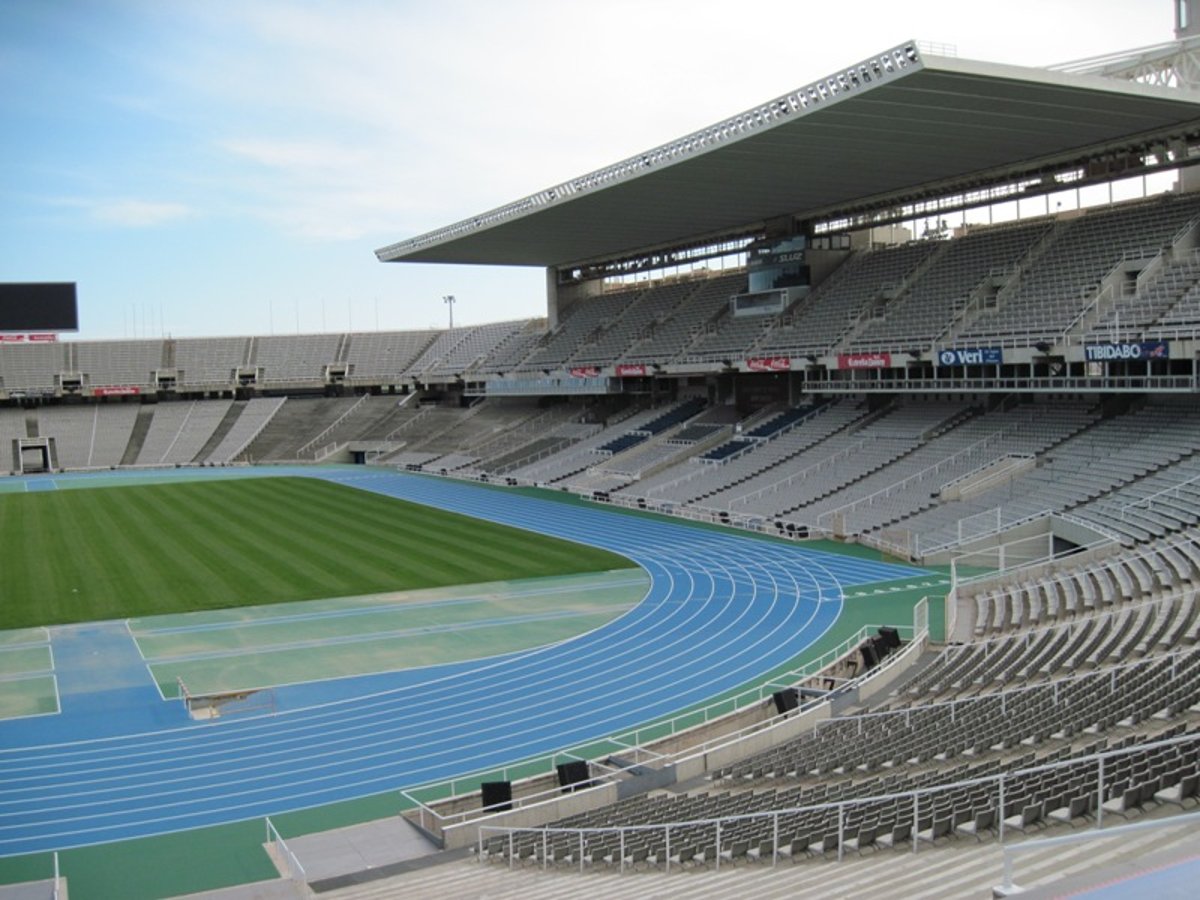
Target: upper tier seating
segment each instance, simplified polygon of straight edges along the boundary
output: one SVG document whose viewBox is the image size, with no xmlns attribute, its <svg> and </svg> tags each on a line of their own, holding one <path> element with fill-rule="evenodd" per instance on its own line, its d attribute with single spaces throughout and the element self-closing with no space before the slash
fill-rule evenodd
<svg viewBox="0 0 1200 900">
<path fill-rule="evenodd" d="M 847 335 L 872 305 L 883 301 L 885 297 L 899 293 L 905 282 L 925 260 L 942 246 L 940 242 L 924 241 L 896 247 L 856 253 L 804 300 L 794 305 L 777 326 L 760 339 L 749 355 L 799 357 L 825 354 Z"/>
<path fill-rule="evenodd" d="M 68 369 L 65 360 L 69 345 L 65 343 L 36 343 L 32 344 L 0 345 L 0 383 L 7 391 L 42 390 L 54 388 L 57 376 Z"/>
<path fill-rule="evenodd" d="M 126 340 L 122 341 L 76 342 L 72 345 L 76 353 L 76 367 L 78 372 L 86 375 L 91 386 L 144 386 L 155 384 L 154 371 L 163 368 L 163 342 L 159 340 Z"/>
<path fill-rule="evenodd" d="M 1200 212 L 1200 198 L 1189 195 L 1180 197 L 1164 197 L 1116 208 L 1092 210 L 1076 218 L 1061 220 L 1047 237 L 1041 252 L 1007 295 L 1002 292 L 998 306 L 983 313 L 958 335 L 961 342 L 1015 341 L 1029 345 L 1041 340 L 1057 340 L 1080 315 L 1084 304 L 1098 289 L 1101 279 L 1119 262 L 1125 252 L 1163 246 Z"/>
<path fill-rule="evenodd" d="M 323 383 L 325 366 L 338 361 L 337 352 L 342 336 L 335 334 L 313 334 L 288 336 L 263 336 L 255 338 L 251 354 L 251 362 L 262 369 L 262 379 L 265 383 L 278 382 L 308 382 Z"/>
<path fill-rule="evenodd" d="M 354 333 L 349 336 L 344 360 L 349 367 L 351 379 L 397 379 L 400 374 L 408 371 L 411 365 L 440 333 L 436 331 L 409 331 L 405 332 L 374 332 Z"/>
<path fill-rule="evenodd" d="M 717 277 L 692 284 L 690 292 L 668 317 L 653 323 L 642 340 L 624 352 L 618 362 L 636 364 L 647 364 L 690 360 L 694 355 L 690 346 L 720 312 L 728 308 L 730 297 L 745 287 L 745 273 L 739 273 L 731 276 Z M 750 346 L 748 342 L 741 347 Z"/>
<path fill-rule="evenodd" d="M 216 385 L 228 385 L 234 380 L 233 373 L 237 368 L 246 364 L 250 337 L 224 337 L 220 338 L 180 339 L 175 342 L 175 364 L 178 374 L 178 382 L 181 386 Z"/>
<path fill-rule="evenodd" d="M 972 294 L 981 284 L 1010 270 L 1053 226 L 1047 219 L 1032 222 L 971 231 L 966 236 L 950 241 L 908 290 L 883 308 L 849 344 L 853 350 L 890 350 L 913 347 L 927 348 L 947 330 L 956 316 L 964 311 Z"/>
</svg>

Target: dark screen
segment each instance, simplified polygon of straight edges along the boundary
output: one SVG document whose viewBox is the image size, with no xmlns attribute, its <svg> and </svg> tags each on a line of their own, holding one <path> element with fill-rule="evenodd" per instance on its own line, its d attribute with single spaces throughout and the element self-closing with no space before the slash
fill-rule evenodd
<svg viewBox="0 0 1200 900">
<path fill-rule="evenodd" d="M 0 283 L 0 332 L 59 331 L 78 331 L 76 283 Z"/>
</svg>

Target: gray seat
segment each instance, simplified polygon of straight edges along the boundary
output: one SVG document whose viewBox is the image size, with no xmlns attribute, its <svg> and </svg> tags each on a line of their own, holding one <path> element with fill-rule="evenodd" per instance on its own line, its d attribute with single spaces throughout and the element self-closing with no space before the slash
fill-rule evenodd
<svg viewBox="0 0 1200 900">
<path fill-rule="evenodd" d="M 1005 829 L 1011 828 L 1024 833 L 1042 823 L 1044 809 L 1042 800 L 1034 803 L 1024 805 L 1019 813 L 1004 820 Z"/>
<path fill-rule="evenodd" d="M 918 839 L 928 843 L 935 843 L 940 839 L 949 835 L 952 831 L 953 821 L 952 813 L 934 815 L 929 827 L 918 832 Z"/>
<path fill-rule="evenodd" d="M 1114 796 L 1104 802 L 1102 806 L 1104 813 L 1110 813 L 1119 815 L 1127 819 L 1130 813 L 1137 809 L 1141 801 L 1143 789 L 1141 784 L 1126 786 Z"/>
<path fill-rule="evenodd" d="M 972 835 L 981 842 L 983 834 L 994 828 L 996 815 L 993 807 L 984 810 L 976 812 L 973 818 L 958 825 L 956 829 L 957 833 Z"/>
<path fill-rule="evenodd" d="M 912 828 L 912 822 L 904 821 L 894 825 L 890 831 L 877 835 L 875 843 L 877 847 L 894 848 L 904 845 L 911 840 Z"/>
<path fill-rule="evenodd" d="M 1087 817 L 1092 807 L 1093 795 L 1089 793 L 1071 797 L 1068 802 L 1057 808 L 1049 810 L 1046 814 L 1046 818 L 1061 824 L 1068 824 L 1074 827 L 1077 821 Z"/>
<path fill-rule="evenodd" d="M 879 826 L 877 822 L 872 822 L 862 827 L 854 837 L 847 839 L 844 843 L 845 850 L 852 850 L 861 855 L 863 849 L 874 847 L 879 831 Z"/>
<path fill-rule="evenodd" d="M 1200 772 L 1193 772 L 1185 775 L 1173 786 L 1158 790 L 1154 795 L 1154 799 L 1159 803 L 1169 803 L 1183 807 L 1197 804 L 1200 791 Z"/>
</svg>

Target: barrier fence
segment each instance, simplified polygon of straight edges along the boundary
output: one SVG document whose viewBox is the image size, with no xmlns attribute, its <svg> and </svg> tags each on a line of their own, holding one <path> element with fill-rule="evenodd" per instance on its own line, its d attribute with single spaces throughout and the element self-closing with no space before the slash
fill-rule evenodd
<svg viewBox="0 0 1200 900">
<path fill-rule="evenodd" d="M 1056 820 L 1066 824 L 1091 816 L 1094 829 L 1102 829 L 1105 816 L 1124 815 L 1137 804 L 1156 795 L 1165 803 L 1179 803 L 1195 795 L 1200 777 L 1200 734 L 1191 734 L 925 788 L 755 813 L 665 823 L 587 828 L 478 826 L 480 862 L 492 854 L 492 846 L 502 851 L 511 869 L 518 858 L 538 858 L 545 869 L 551 864 L 551 849 L 559 850 L 583 871 L 588 858 L 613 862 L 623 874 L 633 857 L 625 851 L 636 842 L 640 848 L 654 847 L 655 853 L 638 854 L 638 860 L 670 872 L 672 866 L 692 861 L 711 861 L 716 869 L 736 856 L 729 834 L 744 835 L 752 830 L 770 844 L 770 865 L 776 866 L 786 844 L 790 848 L 791 819 L 805 814 L 837 821 L 826 830 L 820 830 L 821 855 L 843 860 L 851 830 L 859 848 L 864 831 L 849 824 L 877 811 L 883 804 L 892 804 L 911 825 L 889 830 L 893 847 L 907 842 L 915 854 L 921 845 L 952 834 L 969 820 L 977 837 L 992 831 L 1002 845 L 1013 830 L 1023 832 L 1054 811 Z M 1086 778 L 1092 785 L 1060 810 L 1045 810 L 1046 801 L 1030 803 L 1021 783 L 1038 776 Z M 1146 799 L 1146 785 L 1128 786 L 1128 775 L 1119 763 L 1137 755 L 1169 759 L 1171 747 L 1191 751 L 1191 762 L 1181 763 L 1175 771 L 1146 782 L 1155 787 Z M 970 790 L 978 801 L 968 818 L 957 821 L 937 801 Z M 697 840 L 696 831 L 712 835 L 711 841 Z M 687 859 L 679 851 L 685 847 L 696 851 Z"/>
<path fill-rule="evenodd" d="M 757 707 L 782 688 L 800 684 L 848 655 L 878 631 L 879 625 L 868 625 L 809 663 L 710 704 L 579 746 L 498 768 L 481 771 L 400 791 L 401 796 L 417 810 L 418 825 L 428 831 L 464 824 L 488 813 L 488 808 L 476 806 L 456 812 L 440 812 L 431 805 L 478 792 L 483 781 L 513 781 L 518 777 L 554 774 L 560 760 L 591 758 L 591 765 L 601 771 L 592 781 L 594 786 L 611 783 L 624 772 L 646 765 L 676 763 L 727 745 L 780 724 L 790 716 L 813 709 L 829 701 L 824 696 L 802 702 L 797 710 L 774 716 L 693 744 L 668 756 L 651 750 L 649 744 Z M 922 599 L 914 608 L 914 625 L 896 627 L 902 638 L 907 638 L 908 645 L 859 678 L 862 682 L 885 671 L 914 648 L 920 649 L 928 635 L 928 599 Z M 548 789 L 512 797 L 513 810 L 561 797 L 561 788 L 556 784 Z M 600 756 L 620 755 L 628 764 L 616 765 L 599 761 Z"/>
</svg>

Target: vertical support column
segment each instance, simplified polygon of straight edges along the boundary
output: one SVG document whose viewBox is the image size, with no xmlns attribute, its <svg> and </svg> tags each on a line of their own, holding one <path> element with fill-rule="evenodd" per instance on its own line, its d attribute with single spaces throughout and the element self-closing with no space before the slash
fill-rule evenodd
<svg viewBox="0 0 1200 900">
<path fill-rule="evenodd" d="M 559 318 L 558 277 L 559 273 L 556 267 L 547 267 L 545 275 L 546 293 L 546 313 L 548 330 L 553 330 L 558 326 Z"/>
</svg>

